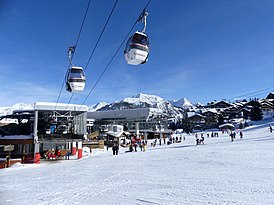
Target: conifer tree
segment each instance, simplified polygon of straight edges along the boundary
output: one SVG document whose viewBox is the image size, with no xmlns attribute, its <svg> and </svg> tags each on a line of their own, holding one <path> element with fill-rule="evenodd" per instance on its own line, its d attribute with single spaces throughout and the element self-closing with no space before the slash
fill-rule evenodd
<svg viewBox="0 0 274 205">
<path fill-rule="evenodd" d="M 250 115 L 250 119 L 254 121 L 258 121 L 263 119 L 263 114 L 262 112 L 260 103 L 256 100 L 255 101 L 251 101 L 250 104 L 251 106 L 252 104 L 252 107 Z"/>
</svg>

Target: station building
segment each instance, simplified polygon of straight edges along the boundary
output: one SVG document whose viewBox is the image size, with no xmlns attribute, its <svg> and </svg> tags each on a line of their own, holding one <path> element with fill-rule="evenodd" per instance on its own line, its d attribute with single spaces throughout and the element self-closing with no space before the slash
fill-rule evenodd
<svg viewBox="0 0 274 205">
<path fill-rule="evenodd" d="M 41 102 L 35 102 L 33 110 L 19 110 L 15 111 L 10 115 L 0 117 L 0 120 L 7 119 L 14 122 L 4 125 L 0 127 L 0 159 L 7 158 L 7 154 L 11 158 L 21 159 L 22 163 L 40 163 L 40 156 L 43 156 L 47 151 L 51 150 L 52 152 L 57 149 L 60 150 L 62 155 L 69 153 L 74 156 L 78 152 L 78 158 L 82 158 L 82 140 L 84 139 L 87 132 L 87 116 L 88 106 L 82 105 Z"/>
<path fill-rule="evenodd" d="M 171 131 L 168 127 L 169 123 L 169 119 L 161 113 L 157 112 L 157 109 L 153 108 L 140 108 L 136 109 L 111 110 L 104 111 L 100 111 L 88 112 L 87 117 L 89 119 L 93 119 L 93 126 L 92 131 L 100 131 L 102 132 L 107 131 L 111 131 L 105 128 L 114 127 L 116 126 L 108 126 L 111 125 L 122 125 L 124 130 L 129 133 L 138 137 L 142 137 L 144 139 L 162 138 L 165 137 L 171 133 Z"/>
</svg>

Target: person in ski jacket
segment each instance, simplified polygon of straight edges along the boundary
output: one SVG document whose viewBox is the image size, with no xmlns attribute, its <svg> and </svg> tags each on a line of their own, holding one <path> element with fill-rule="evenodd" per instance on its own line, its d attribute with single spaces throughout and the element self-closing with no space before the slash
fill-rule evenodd
<svg viewBox="0 0 274 205">
<path fill-rule="evenodd" d="M 234 135 L 231 131 L 230 138 L 231 136 L 231 142 L 235 141 L 234 140 Z"/>
<path fill-rule="evenodd" d="M 242 139 L 243 138 L 243 134 L 241 130 L 240 132 L 240 138 Z"/>
</svg>

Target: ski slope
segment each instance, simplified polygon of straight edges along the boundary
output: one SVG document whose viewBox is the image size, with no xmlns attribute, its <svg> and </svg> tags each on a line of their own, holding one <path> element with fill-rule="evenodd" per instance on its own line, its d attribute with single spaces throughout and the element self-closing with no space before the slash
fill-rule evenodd
<svg viewBox="0 0 274 205">
<path fill-rule="evenodd" d="M 188 135 L 182 143 L 152 147 L 149 146 L 146 152 L 125 153 L 125 149 L 121 150 L 118 156 L 113 156 L 111 151 L 96 151 L 93 156 L 79 160 L 43 162 L 39 165 L 31 165 L 17 166 L 7 169 L 0 170 L 0 205 L 17 204 L 23 205 L 38 204 L 111 204 L 124 205 L 133 204 L 139 205 L 148 204 L 197 204 L 228 205 L 226 204 L 267 205 L 274 204 L 274 133 L 269 133 L 268 128 L 269 123 L 257 125 L 244 129 L 244 140 L 237 137 L 234 142 L 230 142 L 228 135 L 219 133 L 219 137 L 211 138 L 205 137 L 205 145 L 195 145 L 195 137 Z"/>
</svg>

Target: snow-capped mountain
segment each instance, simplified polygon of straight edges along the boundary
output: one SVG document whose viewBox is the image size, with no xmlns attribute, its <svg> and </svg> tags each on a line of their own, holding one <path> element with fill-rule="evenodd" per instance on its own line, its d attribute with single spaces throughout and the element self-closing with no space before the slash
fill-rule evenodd
<svg viewBox="0 0 274 205">
<path fill-rule="evenodd" d="M 89 112 L 96 111 L 107 105 L 109 103 L 104 102 L 100 102 L 100 103 L 95 104 L 91 106 L 89 106 L 88 110 Z"/>
<path fill-rule="evenodd" d="M 115 110 L 128 109 L 149 108 L 153 108 L 153 109 L 158 116 L 160 112 L 163 116 L 164 116 L 168 118 L 173 117 L 177 117 L 182 114 L 181 113 L 181 109 L 180 108 L 176 108 L 169 102 L 158 96 L 140 93 L 129 98 L 124 98 L 123 100 L 112 103 L 101 108 L 100 111 L 107 110 Z"/>
<path fill-rule="evenodd" d="M 182 116 L 183 110 L 190 107 L 194 107 L 191 102 L 184 98 L 176 101 L 169 101 L 162 98 L 158 96 L 154 95 L 140 93 L 135 95 L 131 97 L 125 98 L 119 101 L 116 101 L 112 103 L 108 104 L 105 102 L 101 102 L 94 105 L 89 106 L 89 111 L 116 110 L 127 109 L 150 108 L 154 111 L 155 116 L 160 116 L 168 118 L 181 118 Z M 0 116 L 10 114 L 15 110 L 29 109 L 33 109 L 33 105 L 22 103 L 18 103 L 10 107 L 0 107 Z"/>
<path fill-rule="evenodd" d="M 22 103 L 17 103 L 10 107 L 0 107 L 0 116 L 12 114 L 13 111 L 16 110 L 27 110 L 34 109 L 33 105 L 29 104 L 27 104 L 20 102 Z"/>
<path fill-rule="evenodd" d="M 169 102 L 174 106 L 184 108 L 184 109 L 191 108 L 195 107 L 190 101 L 185 98 L 182 98 L 178 100 L 173 100 Z"/>
</svg>

